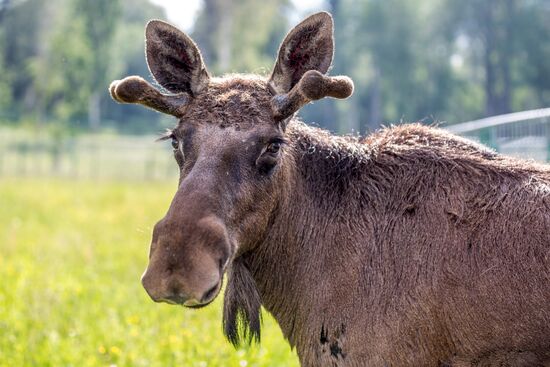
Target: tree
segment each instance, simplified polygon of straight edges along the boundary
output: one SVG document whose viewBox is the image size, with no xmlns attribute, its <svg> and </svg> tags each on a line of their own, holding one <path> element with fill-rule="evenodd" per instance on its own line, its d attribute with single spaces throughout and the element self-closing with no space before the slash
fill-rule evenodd
<svg viewBox="0 0 550 367">
<path fill-rule="evenodd" d="M 261 2 L 250 0 L 205 0 L 204 5 L 197 19 L 192 36 L 199 46 L 209 69 L 214 73 L 221 73 L 233 71 L 240 71 L 257 72 L 261 69 L 269 70 L 273 63 L 279 44 L 287 29 L 287 24 L 283 11 L 289 4 L 288 0 L 268 0 Z"/>
<path fill-rule="evenodd" d="M 550 56 L 550 46 L 548 42 L 550 35 L 550 26 L 548 22 L 550 11 L 548 0 L 532 0 L 528 1 L 508 0 L 448 0 L 447 4 L 449 9 L 447 13 L 449 23 L 454 30 L 456 37 L 466 37 L 469 44 L 469 60 L 473 67 L 479 67 L 483 72 L 483 77 L 485 100 L 485 115 L 492 115 L 506 113 L 513 110 L 539 107 L 550 102 L 543 92 L 549 90 L 550 71 L 547 60 Z"/>
<path fill-rule="evenodd" d="M 116 124 L 125 127 L 129 117 L 135 122 L 132 126 L 146 126 L 144 120 L 154 128 L 160 115 L 151 112 L 114 104 L 106 91 L 109 82 L 117 76 L 131 74 L 147 75 L 148 71 L 143 55 L 143 29 L 147 21 L 153 18 L 166 18 L 162 9 L 146 0 L 122 0 L 119 8 L 114 13 L 97 2 L 76 0 L 28 0 L 10 2 L 10 7 L 0 8 L 3 15 L 0 20 L 0 107 L 3 119 L 14 120 L 25 118 L 39 122 L 84 127 L 78 122 L 90 120 L 95 127 L 100 119 L 117 120 Z M 93 14 L 82 8 L 82 4 L 93 7 Z M 113 27 L 113 22 L 122 25 Z M 109 14 L 100 14 L 102 10 Z"/>
<path fill-rule="evenodd" d="M 101 119 L 100 94 L 105 90 L 105 86 L 109 81 L 107 77 L 109 68 L 111 61 L 111 44 L 120 12 L 120 4 L 118 0 L 75 0 L 75 7 L 76 13 L 82 17 L 84 25 L 84 30 L 83 39 L 87 41 L 91 51 L 88 71 L 90 78 L 90 92 L 88 104 L 88 121 L 91 128 L 98 129 Z"/>
<path fill-rule="evenodd" d="M 152 4 L 149 0 L 121 0 L 121 15 L 111 45 L 112 49 L 109 81 L 127 75 L 140 75 L 152 81 L 144 56 L 144 26 L 150 19 L 167 19 L 163 8 Z M 135 108 L 135 106 L 122 104 L 114 104 L 108 93 L 102 92 L 101 97 L 103 119 L 107 122 L 115 125 L 120 131 L 136 133 L 147 131 L 159 131 L 174 123 L 169 117 L 147 109 Z"/>
</svg>

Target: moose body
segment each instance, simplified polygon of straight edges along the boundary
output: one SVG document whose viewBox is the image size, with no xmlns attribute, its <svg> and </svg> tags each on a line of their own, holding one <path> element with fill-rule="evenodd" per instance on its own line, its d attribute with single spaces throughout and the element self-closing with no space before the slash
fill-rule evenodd
<svg viewBox="0 0 550 367">
<path fill-rule="evenodd" d="M 224 273 L 228 273 L 224 304 L 224 331 L 232 343 L 260 338 L 260 306 L 273 315 L 304 366 L 550 366 L 550 167 L 503 156 L 474 143 L 435 128 L 412 124 L 384 129 L 365 138 L 335 136 L 296 120 L 294 113 L 305 103 L 327 96 L 345 99 L 353 90 L 348 78 L 325 76 L 332 59 L 332 21 L 327 13 L 316 14 L 306 19 L 285 37 L 273 72 L 268 78 L 246 75 L 211 78 L 194 43 L 187 36 L 163 22 L 153 21 L 147 27 L 147 58 L 153 76 L 172 94 L 163 94 L 139 77 L 131 77 L 111 84 L 111 96 L 120 103 L 139 103 L 177 117 L 180 123 L 169 134 L 181 173 L 177 192 L 165 217 L 154 228 L 148 267 L 141 281 L 153 300 L 193 307 L 205 307 L 219 294 Z"/>
<path fill-rule="evenodd" d="M 361 142 L 331 136 L 298 123 L 289 126 L 292 145 L 292 169 L 276 215 L 268 228 L 265 240 L 244 258 L 258 288 L 262 304 L 274 315 L 291 344 L 296 346 L 303 365 L 308 366 L 490 366 L 541 366 L 550 364 L 550 169 L 501 156 L 442 131 L 417 125 L 407 125 L 384 130 Z"/>
</svg>

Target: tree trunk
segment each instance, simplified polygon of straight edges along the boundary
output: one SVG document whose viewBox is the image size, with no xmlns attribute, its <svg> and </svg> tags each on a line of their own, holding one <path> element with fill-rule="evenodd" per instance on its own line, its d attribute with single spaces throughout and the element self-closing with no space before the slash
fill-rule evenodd
<svg viewBox="0 0 550 367">
<path fill-rule="evenodd" d="M 493 0 L 487 2 L 487 5 L 482 10 L 481 24 L 483 25 L 484 47 L 484 54 L 485 80 L 485 95 L 486 99 L 485 114 L 488 116 L 494 115 L 496 110 L 497 110 L 494 93 L 495 77 L 496 72 L 493 60 L 496 56 L 495 33 L 494 25 L 492 24 L 494 20 L 493 11 Z"/>
<path fill-rule="evenodd" d="M 338 118 L 336 109 L 335 100 L 331 99 L 327 99 L 322 105 L 323 106 L 322 111 L 325 123 L 325 127 L 329 130 L 333 132 L 337 133 L 341 132 L 340 127 L 338 123 Z"/>
<path fill-rule="evenodd" d="M 382 121 L 382 108 L 381 85 L 381 73 L 378 67 L 374 67 L 374 75 L 370 89 L 369 98 L 369 106 L 368 117 L 366 125 L 364 131 L 360 131 L 363 134 L 369 131 L 374 131 L 381 125 Z"/>
<path fill-rule="evenodd" d="M 502 22 L 504 23 L 503 28 L 503 34 L 500 63 L 501 61 L 502 81 L 502 92 L 500 100 L 499 109 L 500 114 L 511 112 L 511 82 L 510 59 L 514 56 L 513 43 L 514 31 L 512 22 L 514 11 L 514 0 L 506 0 L 504 7 L 502 16 L 503 16 Z"/>
<path fill-rule="evenodd" d="M 511 90 L 510 59 L 513 55 L 511 48 L 513 33 L 512 26 L 510 22 L 514 6 L 513 0 L 506 0 L 505 2 L 490 0 L 486 5 L 482 11 L 481 22 L 483 28 L 484 46 L 485 87 L 486 99 L 486 103 L 485 112 L 487 116 L 509 113 L 511 110 Z"/>
<path fill-rule="evenodd" d="M 218 34 L 219 38 L 218 42 L 219 52 L 219 67 L 222 72 L 227 72 L 231 66 L 232 40 L 233 35 L 232 32 L 233 25 L 232 20 L 233 7 L 232 0 L 223 0 L 221 4 L 222 13 L 220 19 L 219 33 Z"/>
<path fill-rule="evenodd" d="M 101 115 L 100 106 L 100 95 L 96 92 L 92 92 L 89 97 L 88 104 L 88 119 L 89 127 L 93 130 L 98 130 L 100 126 L 100 119 Z"/>
<path fill-rule="evenodd" d="M 216 27 L 219 22 L 217 18 L 218 13 L 216 6 L 216 0 L 203 0 L 203 14 L 200 15 L 198 20 L 196 21 L 194 30 L 191 36 L 199 46 L 204 60 L 207 65 L 215 65 L 217 60 L 217 55 L 215 51 L 214 38 L 216 34 Z M 201 21 L 203 17 L 209 20 L 208 22 Z"/>
</svg>

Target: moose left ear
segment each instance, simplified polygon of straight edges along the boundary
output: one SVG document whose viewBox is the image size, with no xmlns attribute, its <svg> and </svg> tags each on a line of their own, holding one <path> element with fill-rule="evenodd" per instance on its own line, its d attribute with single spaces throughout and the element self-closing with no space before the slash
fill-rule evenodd
<svg viewBox="0 0 550 367">
<path fill-rule="evenodd" d="M 327 73 L 332 61 L 334 48 L 333 33 L 333 21 L 331 15 L 326 12 L 321 12 L 312 15 L 296 26 L 285 38 L 280 47 L 276 63 L 269 79 L 269 86 L 275 94 L 281 94 L 289 92 L 298 82 L 307 71 L 312 70 L 316 70 L 323 74 Z"/>
<path fill-rule="evenodd" d="M 169 24 L 159 20 L 153 20 L 148 23 L 146 27 L 146 56 L 148 65 L 150 70 L 157 82 L 170 92 L 175 93 L 186 93 L 195 96 L 205 90 L 209 83 L 210 78 L 200 52 L 198 48 L 191 38 L 184 33 Z"/>
</svg>

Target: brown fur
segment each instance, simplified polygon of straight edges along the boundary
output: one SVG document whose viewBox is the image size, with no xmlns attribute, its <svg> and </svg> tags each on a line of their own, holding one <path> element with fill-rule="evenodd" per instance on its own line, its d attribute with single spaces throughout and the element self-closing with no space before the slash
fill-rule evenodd
<svg viewBox="0 0 550 367">
<path fill-rule="evenodd" d="M 210 303 L 221 287 L 222 274 L 228 274 L 224 305 L 224 331 L 233 344 L 260 338 L 260 305 L 273 315 L 304 366 L 550 366 L 550 167 L 503 156 L 482 146 L 435 128 L 412 124 L 386 128 L 365 138 L 337 137 L 292 118 L 279 122 L 271 108 L 274 96 L 272 77 L 230 75 L 224 78 L 209 78 L 203 93 L 192 94 L 192 85 L 184 84 L 180 92 L 190 94 L 177 127 L 170 133 L 181 172 L 179 188 L 165 217 L 154 227 L 149 266 L 143 278 L 144 287 L 154 300 L 200 307 Z M 327 39 L 314 33 L 333 29 L 308 19 L 291 34 L 305 34 L 307 39 Z M 281 79 L 298 81 L 275 93 L 288 93 L 300 80 L 307 70 Z M 286 38 L 280 50 L 304 41 Z M 313 19 L 328 19 L 317 14 Z M 328 52 L 319 52 L 323 60 Z"/>
<path fill-rule="evenodd" d="M 335 139 L 326 133 L 297 123 L 288 125 L 293 143 L 292 157 L 296 167 L 291 187 L 282 195 L 277 220 L 273 221 L 265 240 L 245 257 L 256 280 L 264 306 L 278 320 L 285 335 L 298 351 L 303 365 L 382 366 L 428 366 L 437 364 L 484 366 L 520 366 L 525 354 L 539 366 L 550 364 L 550 171 L 548 167 L 500 156 L 442 131 L 417 125 L 407 125 L 384 130 L 369 137 L 367 145 L 348 139 Z"/>
</svg>

